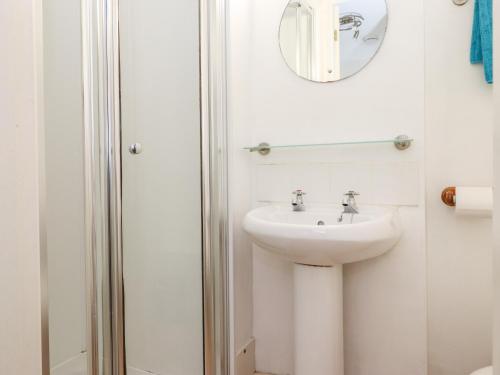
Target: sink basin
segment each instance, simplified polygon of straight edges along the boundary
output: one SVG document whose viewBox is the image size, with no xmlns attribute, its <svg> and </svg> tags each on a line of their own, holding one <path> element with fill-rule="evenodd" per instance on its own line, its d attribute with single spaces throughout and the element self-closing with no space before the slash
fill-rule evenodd
<svg viewBox="0 0 500 375">
<path fill-rule="evenodd" d="M 307 206 L 304 212 L 294 212 L 290 206 L 273 205 L 254 209 L 247 214 L 244 220 L 244 228 L 251 236 L 255 243 L 267 250 L 281 255 L 293 262 L 294 316 L 294 366 L 296 375 L 344 375 L 343 355 L 343 264 L 360 261 L 378 256 L 391 249 L 399 241 L 402 231 L 397 208 L 361 206 L 357 215 L 345 214 L 340 223 L 341 209 L 336 206 Z"/>
<path fill-rule="evenodd" d="M 399 216 L 396 208 L 369 206 L 360 207 L 359 214 L 351 215 L 346 213 L 342 222 L 337 222 L 341 214 L 341 209 L 331 206 L 308 206 L 305 212 L 295 212 L 288 206 L 273 205 L 254 209 L 247 214 L 244 220 L 244 228 L 258 245 L 270 251 L 284 256 L 294 263 L 322 266 L 331 266 L 360 261 L 379 256 L 392 248 L 398 241 L 402 232 Z"/>
</svg>

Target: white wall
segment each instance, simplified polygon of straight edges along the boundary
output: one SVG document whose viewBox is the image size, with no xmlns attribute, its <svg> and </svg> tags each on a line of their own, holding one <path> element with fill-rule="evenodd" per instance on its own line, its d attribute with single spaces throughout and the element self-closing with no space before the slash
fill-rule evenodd
<svg viewBox="0 0 500 375">
<path fill-rule="evenodd" d="M 47 242 L 49 281 L 50 354 L 52 369 L 73 358 L 77 363 L 81 353 L 86 350 L 85 260 L 84 215 L 84 150 L 81 51 L 80 0 L 45 0 L 44 5 L 44 81 L 46 172 L 47 210 Z"/>
<path fill-rule="evenodd" d="M 39 206 L 39 122 L 40 117 L 36 110 L 37 98 L 36 73 L 40 73 L 38 64 L 40 41 L 35 37 L 40 31 L 39 21 L 41 16 L 38 2 L 27 0 L 5 0 L 0 3 L 0 138 L 3 144 L 0 150 L 0 235 L 1 243 L 0 262 L 0 374 L 11 374 L 37 375 L 41 373 L 40 329 L 40 281 L 39 228 L 38 224 Z"/>
<path fill-rule="evenodd" d="M 246 112 L 231 123 L 231 127 L 246 132 L 246 139 L 239 138 L 238 147 L 265 141 L 276 144 L 319 142 L 354 139 L 369 139 L 391 137 L 404 133 L 417 139 L 412 148 L 405 152 L 396 151 L 391 145 L 340 148 L 329 150 L 273 151 L 269 157 L 246 156 L 252 165 L 252 187 L 239 183 L 239 198 L 251 193 L 254 205 L 277 201 L 289 202 L 292 189 L 302 188 L 308 191 L 307 202 L 340 203 L 344 191 L 352 187 L 361 191 L 361 202 L 404 205 L 401 211 L 406 230 L 405 236 L 395 250 L 381 258 L 345 267 L 345 300 L 346 374 L 423 374 L 426 370 L 425 271 L 423 171 L 424 89 L 423 33 L 421 26 L 424 4 L 417 2 L 393 2 L 389 4 L 391 29 L 378 56 L 363 72 L 348 80 L 332 84 L 315 84 L 295 77 L 283 61 L 278 47 L 277 33 L 282 12 L 288 1 L 252 1 L 245 22 L 239 28 L 248 27 L 249 37 L 237 41 L 232 28 L 231 56 L 244 56 L 249 65 L 234 78 L 245 83 L 245 89 L 231 96 L 231 106 L 244 107 Z M 293 372 L 292 287 L 291 264 L 255 248 L 253 270 L 254 299 L 253 320 L 257 351 L 257 370 L 282 374 Z M 241 157 L 243 152 L 235 147 L 235 157 Z"/>
<path fill-rule="evenodd" d="M 494 241 L 494 315 L 495 319 L 494 324 L 494 348 L 493 353 L 494 371 L 494 375 L 500 375 L 500 187 L 500 130 L 499 126 L 500 122 L 500 91 L 497 84 L 494 90 L 494 106 L 495 110 L 493 146 L 494 158 L 494 221 L 493 225 Z M 500 27 L 494 27 L 494 59 L 495 63 L 494 70 L 495 77 L 500 77 Z M 494 20 L 500 19 L 500 4 L 497 2 L 493 2 L 494 6 Z"/>
<path fill-rule="evenodd" d="M 492 148 L 493 114 L 492 87 L 484 82 L 483 66 L 472 66 L 468 63 L 470 44 L 470 28 L 473 12 L 473 0 L 463 7 L 455 7 L 451 1 L 426 1 L 426 158 L 428 287 L 429 309 L 429 375 L 462 375 L 491 364 L 492 299 L 491 250 L 492 242 L 491 219 L 460 218 L 454 215 L 454 211 L 442 204 L 440 197 L 442 189 L 448 186 L 465 185 L 492 186 Z"/>
<path fill-rule="evenodd" d="M 232 203 L 238 207 L 237 219 L 249 208 L 248 195 L 252 197 L 253 206 L 278 202 L 288 203 L 291 191 L 297 188 L 307 190 L 307 202 L 339 203 L 342 192 L 352 187 L 361 191 L 361 202 L 400 205 L 406 233 L 397 248 L 381 258 L 345 267 L 345 317 L 346 374 L 394 375 L 460 375 L 488 364 L 491 359 L 491 226 L 489 220 L 459 220 L 439 200 L 442 187 L 457 184 L 491 185 L 491 148 L 487 140 L 492 131 L 492 111 L 491 88 L 484 83 L 480 67 L 471 67 L 468 62 L 472 2 L 466 7 L 456 7 L 450 2 L 389 1 L 389 30 L 380 52 L 369 66 L 353 78 L 332 84 L 314 84 L 294 76 L 286 66 L 280 54 L 277 35 L 282 12 L 288 1 L 233 2 L 231 38 L 230 105 L 233 152 L 233 169 L 238 177 L 232 188 Z M 256 338 L 257 370 L 281 374 L 293 373 L 292 284 L 291 265 L 255 246 L 253 263 L 253 333 Z M 273 144 L 302 143 L 392 137 L 403 132 L 417 139 L 409 151 L 399 152 L 388 146 L 347 147 L 328 150 L 273 151 L 270 156 L 246 155 L 239 148 L 265 141 Z M 248 246 L 235 219 L 235 231 L 241 242 L 235 242 L 235 264 L 246 272 L 235 273 L 235 283 L 247 284 L 252 280 L 244 276 L 252 267 L 248 259 Z M 241 345 L 248 337 L 248 315 L 238 315 L 238 303 L 235 318 L 236 335 Z M 241 307 L 252 303 L 251 297 L 239 295 Z M 430 241 L 426 249 L 426 218 Z M 431 304 L 427 311 L 427 290 Z M 244 293 L 246 289 L 241 287 L 235 293 Z"/>
</svg>

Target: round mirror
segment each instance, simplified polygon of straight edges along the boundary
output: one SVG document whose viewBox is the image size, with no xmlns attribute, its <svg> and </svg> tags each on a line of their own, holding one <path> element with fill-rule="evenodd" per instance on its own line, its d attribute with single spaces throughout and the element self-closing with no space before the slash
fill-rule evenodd
<svg viewBox="0 0 500 375">
<path fill-rule="evenodd" d="M 330 82 L 340 80 L 353 75 L 358 72 L 369 63 L 380 47 L 384 38 L 387 26 L 387 6 L 385 0 L 290 0 L 285 10 L 281 21 L 279 37 L 282 55 L 290 68 L 300 77 L 317 82 Z"/>
</svg>

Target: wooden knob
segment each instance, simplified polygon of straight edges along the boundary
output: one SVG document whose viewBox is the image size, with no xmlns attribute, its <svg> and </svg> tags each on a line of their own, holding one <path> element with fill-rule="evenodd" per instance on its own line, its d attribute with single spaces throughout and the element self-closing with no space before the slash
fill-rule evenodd
<svg viewBox="0 0 500 375">
<path fill-rule="evenodd" d="M 455 200 L 456 194 L 456 187 L 448 187 L 443 190 L 443 191 L 441 195 L 441 198 L 444 204 L 451 207 L 455 207 L 456 205 L 456 198 Z"/>
</svg>

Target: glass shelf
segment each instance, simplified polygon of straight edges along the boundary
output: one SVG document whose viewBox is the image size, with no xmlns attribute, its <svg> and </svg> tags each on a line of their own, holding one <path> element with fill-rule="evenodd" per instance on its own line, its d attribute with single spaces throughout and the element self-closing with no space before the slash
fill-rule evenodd
<svg viewBox="0 0 500 375">
<path fill-rule="evenodd" d="M 405 150 L 409 148 L 414 140 L 405 135 L 401 135 L 391 139 L 364 140 L 352 141 L 342 141 L 326 143 L 306 144 L 271 145 L 267 143 L 262 143 L 256 146 L 242 148 L 251 152 L 258 152 L 262 155 L 268 155 L 272 149 L 285 149 L 308 148 L 331 147 L 335 146 L 352 145 L 386 144 L 392 144 L 399 150 Z"/>
</svg>

